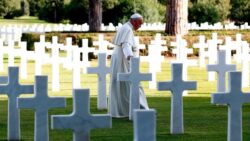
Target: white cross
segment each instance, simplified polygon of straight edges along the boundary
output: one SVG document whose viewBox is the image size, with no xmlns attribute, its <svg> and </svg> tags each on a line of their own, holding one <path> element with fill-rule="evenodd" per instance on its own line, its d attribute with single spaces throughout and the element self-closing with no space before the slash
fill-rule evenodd
<svg viewBox="0 0 250 141">
<path fill-rule="evenodd" d="M 99 53 L 98 56 L 98 66 L 96 67 L 88 67 L 87 69 L 87 73 L 92 74 L 90 73 L 94 73 L 98 75 L 98 91 L 97 104 L 97 108 L 100 109 L 107 109 L 107 105 L 106 88 L 106 75 L 110 73 L 111 71 L 110 67 L 107 67 L 106 64 L 106 53 Z"/>
<path fill-rule="evenodd" d="M 104 39 L 104 35 L 103 34 L 99 34 L 98 37 L 98 41 L 93 41 L 93 45 L 96 46 L 98 46 L 99 49 L 93 53 L 96 53 L 94 54 L 102 53 L 106 53 L 107 55 L 111 55 L 112 54 L 112 50 L 108 50 L 108 48 L 109 42 L 105 40 Z"/>
<path fill-rule="evenodd" d="M 68 69 L 71 69 L 72 68 L 71 63 L 73 59 L 73 48 L 76 46 L 72 45 L 72 39 L 71 37 L 67 37 L 66 40 L 66 44 L 65 46 L 61 46 L 60 50 L 61 49 L 65 51 L 66 51 L 66 58 L 64 59 L 63 66 Z"/>
<path fill-rule="evenodd" d="M 242 74 L 242 86 L 244 87 L 248 87 L 249 85 L 249 69 L 250 53 L 249 44 L 245 41 L 243 41 L 242 45 L 242 49 L 241 62 L 242 62 L 241 64 L 242 68 L 241 66 Z"/>
<path fill-rule="evenodd" d="M 227 135 L 228 141 L 242 141 L 242 105 L 245 103 L 249 103 L 250 101 L 250 93 L 243 93 L 241 90 L 242 86 L 241 85 L 241 72 L 230 72 L 229 75 L 229 82 L 228 84 L 229 90 L 228 92 L 220 93 L 216 93 L 212 94 L 211 101 L 212 104 L 228 104 L 228 137 Z"/>
<path fill-rule="evenodd" d="M 82 39 L 82 47 L 80 47 L 80 51 L 82 54 L 82 63 L 83 73 L 86 73 L 87 67 L 91 66 L 90 65 L 89 58 L 89 53 L 91 53 L 95 52 L 95 48 L 89 47 L 88 44 L 88 39 Z"/>
<path fill-rule="evenodd" d="M 83 66 L 83 64 L 80 60 L 80 57 L 81 49 L 76 46 L 74 46 L 73 49 L 73 59 L 71 63 L 72 67 L 73 75 L 73 80 L 72 85 L 73 83 L 73 89 L 80 88 L 81 88 L 81 66 Z"/>
<path fill-rule="evenodd" d="M 179 63 L 173 63 L 172 66 L 172 80 L 168 82 L 158 82 L 158 90 L 160 91 L 169 90 L 172 92 L 171 107 L 171 133 L 174 134 L 179 134 L 184 133 L 183 120 L 183 98 L 182 100 L 183 91 L 188 90 L 195 90 L 197 86 L 195 81 L 186 81 L 188 82 L 183 81 L 182 76 L 182 68 L 183 64 Z"/>
<path fill-rule="evenodd" d="M 203 35 L 201 36 L 199 36 L 199 43 L 197 43 L 193 44 L 194 49 L 195 48 L 198 48 L 199 50 L 199 66 L 201 67 L 205 67 L 206 62 L 205 61 L 207 55 L 206 50 L 208 47 L 208 45 L 209 44 L 205 43 L 205 36 Z"/>
<path fill-rule="evenodd" d="M 90 140 L 90 136 L 89 134 L 90 130 L 97 128 L 110 128 L 111 126 L 111 119 L 110 115 L 106 114 L 102 114 L 92 115 L 90 114 L 89 105 L 90 107 L 89 100 L 90 100 L 89 95 L 89 90 L 87 89 L 75 89 L 73 95 L 74 100 L 73 107 L 73 112 L 69 115 L 52 115 L 51 120 L 52 118 L 52 129 L 71 129 L 73 132 L 73 141 L 88 141 Z"/>
<path fill-rule="evenodd" d="M 3 85 L 0 85 L 0 94 L 7 94 L 8 96 L 8 139 L 11 140 L 20 140 L 20 122 L 19 111 L 17 107 L 17 97 L 22 94 L 34 93 L 33 92 L 34 86 L 32 85 L 20 85 L 18 80 L 19 78 L 19 71 L 18 67 L 9 67 L 8 72 L 8 83 Z"/>
<path fill-rule="evenodd" d="M 227 64 L 231 64 L 231 59 L 232 61 L 231 56 L 232 50 L 234 50 L 233 42 L 232 41 L 231 37 L 226 37 L 225 42 L 225 44 L 224 45 L 220 45 L 219 48 L 221 50 L 225 50 L 226 54 L 226 62 Z"/>
<path fill-rule="evenodd" d="M 60 80 L 59 76 L 60 72 L 59 69 L 61 61 L 61 57 L 59 55 L 59 48 L 61 48 L 62 44 L 58 44 L 58 38 L 57 36 L 53 36 L 52 39 L 52 43 L 46 47 L 51 48 L 52 56 L 51 55 L 50 61 L 52 64 L 52 91 L 59 91 L 60 89 Z"/>
<path fill-rule="evenodd" d="M 226 85 L 225 78 L 226 72 L 232 71 L 236 71 L 236 65 L 228 65 L 226 62 L 226 52 L 224 51 L 219 51 L 217 55 L 218 57 L 217 56 L 218 60 L 218 63 L 214 65 L 207 65 L 207 70 L 210 71 L 216 71 L 218 75 L 217 90 L 219 92 L 225 92 L 226 90 L 226 88 L 225 83 Z"/>
<path fill-rule="evenodd" d="M 216 42 L 212 40 L 208 40 L 207 43 L 208 41 L 208 64 L 215 64 L 217 59 L 217 56 L 214 54 L 217 54 L 217 44 Z M 208 72 L 208 80 L 210 81 L 214 81 L 215 79 L 215 72 Z"/>
<path fill-rule="evenodd" d="M 35 128 L 34 126 L 35 132 L 35 141 L 49 141 L 48 115 L 48 110 L 52 108 L 66 107 L 66 100 L 65 98 L 55 97 L 49 97 L 48 94 L 48 77 L 46 76 L 36 76 L 35 79 L 35 88 L 34 97 L 30 98 L 18 98 L 18 108 L 30 108 L 35 110 Z"/>
<path fill-rule="evenodd" d="M 147 73 L 140 73 L 139 70 L 139 58 L 135 58 L 133 57 L 130 61 L 130 69 L 129 73 L 118 73 L 117 76 L 117 81 L 129 81 L 130 83 L 130 100 L 129 115 L 129 119 L 132 120 L 133 118 L 133 110 L 135 109 L 139 109 L 140 105 L 139 96 L 139 89 L 140 81 L 150 81 L 152 79 L 152 75 Z"/>
</svg>

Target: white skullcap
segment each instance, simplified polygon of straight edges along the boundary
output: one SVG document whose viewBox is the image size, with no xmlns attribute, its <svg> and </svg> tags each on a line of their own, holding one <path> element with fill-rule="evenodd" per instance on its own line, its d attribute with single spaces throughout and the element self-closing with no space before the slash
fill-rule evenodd
<svg viewBox="0 0 250 141">
<path fill-rule="evenodd" d="M 143 18 L 142 15 L 141 15 L 137 13 L 133 13 L 135 14 L 131 15 L 130 19 L 136 19 Z"/>
</svg>

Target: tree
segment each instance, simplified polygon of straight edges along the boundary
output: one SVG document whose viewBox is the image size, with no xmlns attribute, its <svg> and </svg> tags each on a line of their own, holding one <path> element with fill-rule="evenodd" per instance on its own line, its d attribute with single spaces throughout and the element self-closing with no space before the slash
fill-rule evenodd
<svg viewBox="0 0 250 141">
<path fill-rule="evenodd" d="M 248 0 L 231 0 L 231 6 L 232 4 L 230 19 L 236 22 L 236 24 L 244 24 L 242 23 L 246 22 L 250 23 L 250 1 Z"/>
<path fill-rule="evenodd" d="M 88 21 L 88 1 L 86 0 L 72 0 L 71 2 L 66 5 L 65 14 L 66 12 L 66 17 L 69 19 L 70 23 L 75 24 L 80 24 L 87 23 Z"/>
<path fill-rule="evenodd" d="M 99 32 L 101 30 L 102 18 L 102 1 L 100 0 L 89 0 L 89 31 L 94 32 Z"/>
<path fill-rule="evenodd" d="M 167 20 L 165 30 L 166 33 L 172 35 L 180 34 L 183 35 L 188 33 L 188 27 L 187 29 L 188 23 L 188 0 L 167 0 L 167 4 L 166 8 L 168 8 L 165 10 L 169 12 L 166 12 L 166 16 Z"/>
</svg>

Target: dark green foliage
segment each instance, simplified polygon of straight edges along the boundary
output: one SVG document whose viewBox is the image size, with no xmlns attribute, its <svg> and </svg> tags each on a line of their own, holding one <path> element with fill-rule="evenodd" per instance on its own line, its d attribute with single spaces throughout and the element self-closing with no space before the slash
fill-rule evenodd
<svg viewBox="0 0 250 141">
<path fill-rule="evenodd" d="M 220 18 L 221 18 L 218 10 L 215 6 L 207 4 L 208 3 L 194 3 L 196 4 L 192 4 L 194 5 L 187 10 L 189 10 L 188 13 L 189 11 L 188 18 L 189 22 L 197 22 L 198 24 L 202 23 L 207 22 L 211 24 L 218 22 L 220 22 Z"/>
<path fill-rule="evenodd" d="M 39 19 L 44 20 L 50 22 L 58 23 L 59 22 L 63 20 L 64 16 L 64 4 L 63 0 L 45 0 L 45 4 L 39 12 Z"/>
<path fill-rule="evenodd" d="M 26 33 L 22 34 L 22 36 L 21 40 L 23 41 L 26 41 L 27 43 L 27 50 L 34 50 L 34 44 L 35 42 L 39 42 L 40 34 L 33 34 Z"/>
<path fill-rule="evenodd" d="M 0 16 L 1 16 L 6 19 L 13 19 L 14 17 L 18 17 L 22 15 L 23 14 L 20 6 L 21 2 L 18 0 L 17 1 L 11 0 L 0 0 Z"/>
<path fill-rule="evenodd" d="M 66 7 L 65 9 L 66 13 L 66 18 L 68 18 L 70 22 L 70 23 L 74 24 L 78 24 L 87 23 L 88 21 L 88 5 L 87 1 L 81 0 L 72 0 Z"/>
<path fill-rule="evenodd" d="M 246 22 L 250 23 L 250 1 L 248 0 L 231 0 L 231 5 L 232 5 L 230 18 L 238 24 L 242 24 L 242 23 Z"/>
</svg>

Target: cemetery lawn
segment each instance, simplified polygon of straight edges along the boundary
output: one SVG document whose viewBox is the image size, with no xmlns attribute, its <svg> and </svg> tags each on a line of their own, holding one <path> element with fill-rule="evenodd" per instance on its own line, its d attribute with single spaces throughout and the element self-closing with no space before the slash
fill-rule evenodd
<svg viewBox="0 0 250 141">
<path fill-rule="evenodd" d="M 170 135 L 170 97 L 149 97 L 148 100 L 150 107 L 157 110 L 157 141 L 221 141 L 226 140 L 227 136 L 227 106 L 222 106 L 210 105 L 210 97 L 184 97 L 183 101 L 184 103 L 184 134 L 178 135 Z M 129 121 L 128 118 L 119 119 L 113 118 L 112 121 L 112 129 L 95 129 L 91 131 L 91 141 L 133 141 L 133 126 L 132 121 Z M 23 141 L 29 141 L 34 140 L 34 112 L 31 110 L 21 109 L 21 136 Z M 6 119 L 7 107 L 7 101 L 0 101 L 1 106 L 0 115 L 0 140 L 6 140 L 7 132 L 7 123 Z M 249 128 L 250 130 L 250 105 L 248 104 L 243 106 L 243 139 L 247 141 L 250 139 Z M 50 130 L 50 141 L 72 141 L 72 132 L 69 130 Z M 67 109 L 56 109 L 50 110 L 49 114 L 51 115 L 70 114 L 72 110 L 72 99 L 68 97 L 67 102 Z M 90 110 L 92 114 L 106 113 L 106 110 L 96 110 L 96 98 L 91 98 L 91 108 Z"/>
<path fill-rule="evenodd" d="M 170 134 L 170 117 L 171 93 L 168 91 L 159 91 L 148 88 L 148 82 L 142 82 L 148 101 L 150 108 L 156 109 L 157 115 L 157 141 L 223 141 L 227 140 L 227 118 L 228 108 L 226 105 L 220 106 L 210 104 L 210 94 L 216 91 L 216 82 L 211 82 L 207 81 L 207 73 L 206 68 L 193 67 L 189 67 L 188 72 L 188 81 L 197 81 L 197 90 L 188 91 L 189 95 L 183 97 L 184 130 L 184 134 L 176 135 Z M 95 129 L 91 131 L 91 141 L 133 141 L 133 123 L 126 118 L 118 119 L 113 117 L 112 122 L 112 129 Z M 49 115 L 69 115 L 72 111 L 72 80 L 71 71 L 67 70 L 60 66 L 60 80 L 61 88 L 60 92 L 51 92 L 51 65 L 44 65 L 42 72 L 44 75 L 48 75 L 48 94 L 51 96 L 63 96 L 67 97 L 67 108 L 62 108 L 52 109 L 49 111 Z M 23 141 L 34 141 L 34 111 L 29 109 L 21 109 L 20 111 L 21 137 Z M 90 103 L 91 105 L 90 114 L 106 114 L 107 110 L 98 110 L 96 105 L 97 83 L 97 76 L 94 74 L 82 74 L 81 78 L 82 82 L 82 88 L 86 88 L 90 89 L 90 97 L 91 95 Z M 0 100 L 0 140 L 7 140 L 7 98 L 1 95 Z M 242 109 L 243 140 L 250 140 L 250 104 L 245 104 Z M 49 134 L 50 141 L 72 141 L 73 138 L 71 130 L 51 130 L 50 128 Z M 162 71 L 157 74 L 157 81 L 169 81 L 171 78 L 171 71 L 169 59 L 165 59 L 162 63 Z M 28 77 L 26 80 L 20 79 L 20 84 L 34 84 L 34 62 L 28 62 Z M 145 73 L 148 72 L 148 63 L 140 63 L 140 71 Z M 0 77 L 7 74 L 7 60 L 5 57 L 5 71 L 0 73 Z M 97 66 L 97 60 L 91 60 L 91 66 Z M 249 88 L 243 88 L 243 92 L 250 92 Z M 20 60 L 16 59 L 14 64 L 19 64 Z M 107 88 L 109 85 L 109 76 L 107 76 Z M 48 118 L 50 121 L 50 116 Z"/>
</svg>

